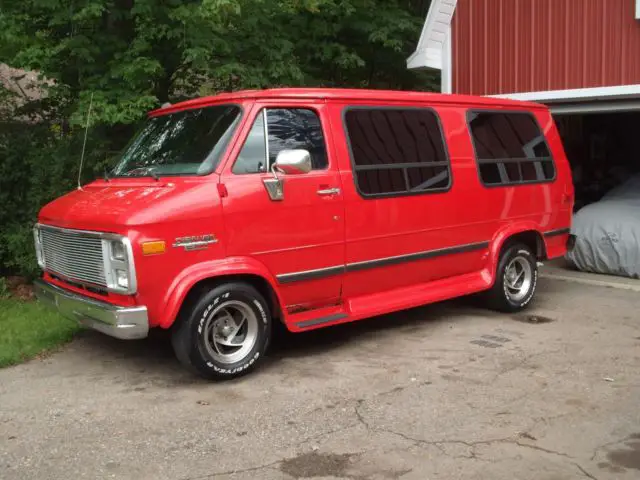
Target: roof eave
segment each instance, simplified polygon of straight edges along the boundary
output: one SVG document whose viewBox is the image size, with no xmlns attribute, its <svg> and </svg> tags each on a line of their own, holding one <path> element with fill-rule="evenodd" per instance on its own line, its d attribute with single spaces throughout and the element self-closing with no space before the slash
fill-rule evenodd
<svg viewBox="0 0 640 480">
<path fill-rule="evenodd" d="M 416 50 L 407 60 L 407 69 L 429 69 L 442 70 L 442 52 L 436 49 Z"/>
<path fill-rule="evenodd" d="M 442 58 L 445 47 L 445 43 L 457 2 L 457 0 L 432 0 L 421 34 L 416 50 L 407 60 L 407 68 L 411 69 L 430 68 L 438 70 L 442 70 L 443 66 Z"/>
<path fill-rule="evenodd" d="M 517 92 L 506 94 L 489 95 L 490 97 L 526 101 L 539 102 L 547 104 L 557 103 L 570 101 L 573 102 L 593 102 L 610 100 L 636 99 L 640 98 L 640 84 L 627 85 L 595 87 L 561 90 L 545 91 Z"/>
</svg>

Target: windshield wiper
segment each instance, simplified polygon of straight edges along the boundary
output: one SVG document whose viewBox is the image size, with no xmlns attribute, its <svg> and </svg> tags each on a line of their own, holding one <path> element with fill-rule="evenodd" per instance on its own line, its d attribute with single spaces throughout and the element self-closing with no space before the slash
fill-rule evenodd
<svg viewBox="0 0 640 480">
<path fill-rule="evenodd" d="M 160 177 L 155 171 L 153 167 L 139 167 L 128 171 L 123 174 L 123 176 L 136 177 L 151 176 L 154 180 L 159 181 Z M 142 173 L 139 175 L 134 175 L 138 172 Z"/>
</svg>

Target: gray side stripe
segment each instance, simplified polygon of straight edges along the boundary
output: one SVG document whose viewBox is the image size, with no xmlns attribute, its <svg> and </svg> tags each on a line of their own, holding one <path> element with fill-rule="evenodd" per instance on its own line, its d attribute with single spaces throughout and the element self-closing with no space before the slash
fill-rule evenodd
<svg viewBox="0 0 640 480">
<path fill-rule="evenodd" d="M 386 266 L 439 257 L 440 256 L 463 253 L 485 249 L 489 247 L 489 242 L 480 242 L 476 243 L 438 249 L 397 256 L 359 262 L 351 263 L 344 266 L 336 266 L 313 270 L 276 275 L 278 282 L 282 284 L 321 278 L 342 273 L 359 271 Z"/>
<path fill-rule="evenodd" d="M 489 247 L 489 242 L 480 242 L 471 244 L 421 252 L 398 256 L 360 262 L 347 264 L 346 269 L 348 272 L 365 270 L 367 269 L 399 264 L 414 261 L 433 258 L 446 255 L 464 253 L 483 249 Z"/>
<path fill-rule="evenodd" d="M 325 323 L 327 323 L 342 319 L 347 317 L 347 314 L 336 314 L 328 316 L 296 323 L 296 326 L 300 328 L 304 328 Z"/>
<path fill-rule="evenodd" d="M 276 277 L 279 283 L 283 284 L 301 281 L 316 279 L 343 273 L 344 271 L 344 266 L 335 266 L 314 270 L 296 272 L 278 275 Z"/>
<path fill-rule="evenodd" d="M 545 237 L 549 237 L 562 235 L 571 233 L 570 232 L 570 228 L 561 228 L 563 229 L 558 229 L 545 232 L 544 235 Z"/>
</svg>

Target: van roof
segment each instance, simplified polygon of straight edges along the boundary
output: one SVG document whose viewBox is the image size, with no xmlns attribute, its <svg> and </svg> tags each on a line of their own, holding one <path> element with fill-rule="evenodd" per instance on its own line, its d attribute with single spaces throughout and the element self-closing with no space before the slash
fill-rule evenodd
<svg viewBox="0 0 640 480">
<path fill-rule="evenodd" d="M 250 99 L 286 99 L 311 100 L 366 101 L 402 103 L 419 103 L 469 105 L 481 107 L 511 107 L 533 109 L 547 108 L 543 105 L 537 103 L 480 96 L 392 90 L 350 89 L 324 88 L 273 88 L 275 89 L 252 90 L 244 90 L 197 98 L 181 102 L 150 112 L 151 117 L 186 109 L 203 107 L 224 102 L 240 101 Z"/>
</svg>

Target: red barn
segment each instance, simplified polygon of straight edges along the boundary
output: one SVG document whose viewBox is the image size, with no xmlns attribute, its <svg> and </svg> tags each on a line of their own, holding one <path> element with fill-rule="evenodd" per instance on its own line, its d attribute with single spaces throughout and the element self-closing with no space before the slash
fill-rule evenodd
<svg viewBox="0 0 640 480">
<path fill-rule="evenodd" d="M 598 201 L 614 187 L 632 177 L 640 179 L 640 43 L 640 0 L 433 0 L 416 51 L 407 61 L 409 68 L 428 68 L 441 70 L 441 92 L 498 96 L 547 103 L 555 115 L 574 174 L 576 189 L 576 209 Z"/>
<path fill-rule="evenodd" d="M 442 92 L 498 96 L 547 103 L 555 115 L 563 136 L 566 151 L 574 169 L 579 207 L 597 199 L 615 183 L 640 170 L 640 145 L 635 136 L 640 133 L 640 0 L 433 0 L 416 51 L 408 60 L 408 68 L 433 68 L 441 71 Z"/>
</svg>

